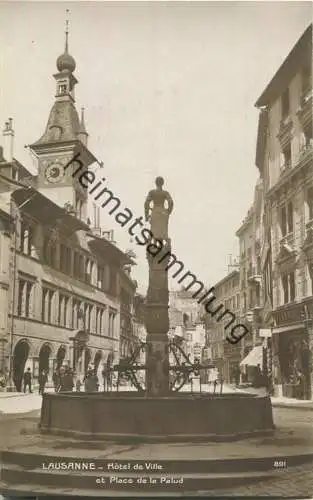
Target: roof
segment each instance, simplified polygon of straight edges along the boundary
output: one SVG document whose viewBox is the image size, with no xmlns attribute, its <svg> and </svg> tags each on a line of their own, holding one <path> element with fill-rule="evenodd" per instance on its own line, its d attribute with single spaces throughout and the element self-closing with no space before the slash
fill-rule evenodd
<svg viewBox="0 0 313 500">
<path fill-rule="evenodd" d="M 243 220 L 241 225 L 235 234 L 238 237 L 248 225 L 248 224 L 252 222 L 252 220 L 254 212 L 254 206 L 252 205 L 248 211 L 246 216 Z"/>
<path fill-rule="evenodd" d="M 51 109 L 46 129 L 41 138 L 32 145 L 33 146 L 50 143 L 55 143 L 76 140 L 78 137 L 80 125 L 77 111 L 72 101 L 68 100 L 64 101 L 56 101 Z"/>
<path fill-rule="evenodd" d="M 232 279 L 240 275 L 238 270 L 235 270 L 228 274 L 222 279 L 214 285 L 215 288 Z"/>
<path fill-rule="evenodd" d="M 115 245 L 107 239 L 94 235 L 89 231 L 88 235 L 90 239 L 88 243 L 91 249 L 100 253 L 104 253 L 110 256 L 111 259 L 122 265 L 129 264 L 133 264 L 133 261 L 123 252 Z"/>
<path fill-rule="evenodd" d="M 312 25 L 311 23 L 294 46 L 261 95 L 254 105 L 259 108 L 268 105 L 277 99 L 287 87 L 292 77 L 296 74 L 303 64 L 304 57 L 304 53 L 312 51 Z"/>
<path fill-rule="evenodd" d="M 60 222 L 65 226 L 69 228 L 69 230 L 75 232 L 82 229 L 89 230 L 89 226 L 85 223 L 73 216 L 67 213 L 65 209 L 60 207 L 32 187 L 18 189 L 12 193 L 12 197 L 19 208 L 22 209 L 25 207 L 24 211 L 32 217 L 44 225 L 53 226 Z"/>
</svg>

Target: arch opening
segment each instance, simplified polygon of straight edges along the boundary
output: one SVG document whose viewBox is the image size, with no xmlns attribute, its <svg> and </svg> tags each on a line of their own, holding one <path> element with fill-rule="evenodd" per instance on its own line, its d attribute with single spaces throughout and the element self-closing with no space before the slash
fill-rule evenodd
<svg viewBox="0 0 313 500">
<path fill-rule="evenodd" d="M 17 391 L 22 392 L 22 384 L 25 367 L 26 362 L 28 358 L 30 350 L 30 347 L 27 341 L 21 339 L 16 345 L 14 349 L 13 356 L 13 380 L 16 387 Z"/>
</svg>

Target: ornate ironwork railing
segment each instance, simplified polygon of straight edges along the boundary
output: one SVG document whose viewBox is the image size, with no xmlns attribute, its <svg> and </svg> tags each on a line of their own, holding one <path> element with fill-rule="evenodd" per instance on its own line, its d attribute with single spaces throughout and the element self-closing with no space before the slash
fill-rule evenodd
<svg viewBox="0 0 313 500">
<path fill-rule="evenodd" d="M 201 364 L 197 358 L 193 363 L 190 359 L 190 355 L 186 354 L 181 346 L 177 341 L 173 340 L 169 342 L 169 357 L 174 360 L 174 364 L 169 364 L 170 386 L 170 390 L 176 392 L 180 391 L 184 386 L 190 383 L 193 391 L 193 386 L 194 378 L 199 378 L 200 384 L 200 393 L 201 391 L 201 372 L 215 367 L 210 364 Z M 146 349 L 146 343 L 140 342 L 129 357 L 121 359 L 119 363 L 111 367 L 107 376 L 111 380 L 111 384 L 106 384 L 107 390 L 111 390 L 115 389 L 118 391 L 123 382 L 129 382 L 140 392 L 144 392 L 145 388 L 144 381 L 138 376 L 144 372 L 145 374 L 148 366 L 137 361 L 141 353 L 144 353 Z M 218 382 L 216 381 L 209 383 L 212 387 L 212 392 L 216 393 L 218 384 L 220 387 L 220 392 L 222 392 L 223 386 L 223 379 Z M 116 382 L 115 386 L 112 384 L 113 374 L 116 374 Z"/>
</svg>

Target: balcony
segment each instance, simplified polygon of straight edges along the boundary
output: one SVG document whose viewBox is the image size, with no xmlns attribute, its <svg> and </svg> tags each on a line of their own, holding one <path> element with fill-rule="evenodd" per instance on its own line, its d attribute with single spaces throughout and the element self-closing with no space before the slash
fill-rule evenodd
<svg viewBox="0 0 313 500">
<path fill-rule="evenodd" d="M 311 88 L 302 93 L 300 104 L 300 106 L 297 112 L 297 115 L 302 126 L 304 128 L 308 127 L 312 122 L 312 88 Z"/>
<path fill-rule="evenodd" d="M 247 277 L 249 282 L 256 282 L 260 283 L 261 281 L 262 276 L 260 271 L 259 269 L 255 267 L 250 267 L 247 273 Z"/>
<path fill-rule="evenodd" d="M 291 140 L 291 134 L 293 123 L 291 118 L 289 115 L 281 119 L 279 131 L 277 135 L 278 138 L 280 142 L 282 148 L 284 148 Z"/>
</svg>

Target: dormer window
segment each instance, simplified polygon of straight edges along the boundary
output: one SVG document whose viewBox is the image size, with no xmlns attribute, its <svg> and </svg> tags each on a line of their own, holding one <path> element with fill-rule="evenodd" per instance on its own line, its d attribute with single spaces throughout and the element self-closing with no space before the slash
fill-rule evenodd
<svg viewBox="0 0 313 500">
<path fill-rule="evenodd" d="M 63 84 L 59 84 L 59 94 L 65 94 L 67 90 L 67 85 L 62 83 Z"/>
</svg>

